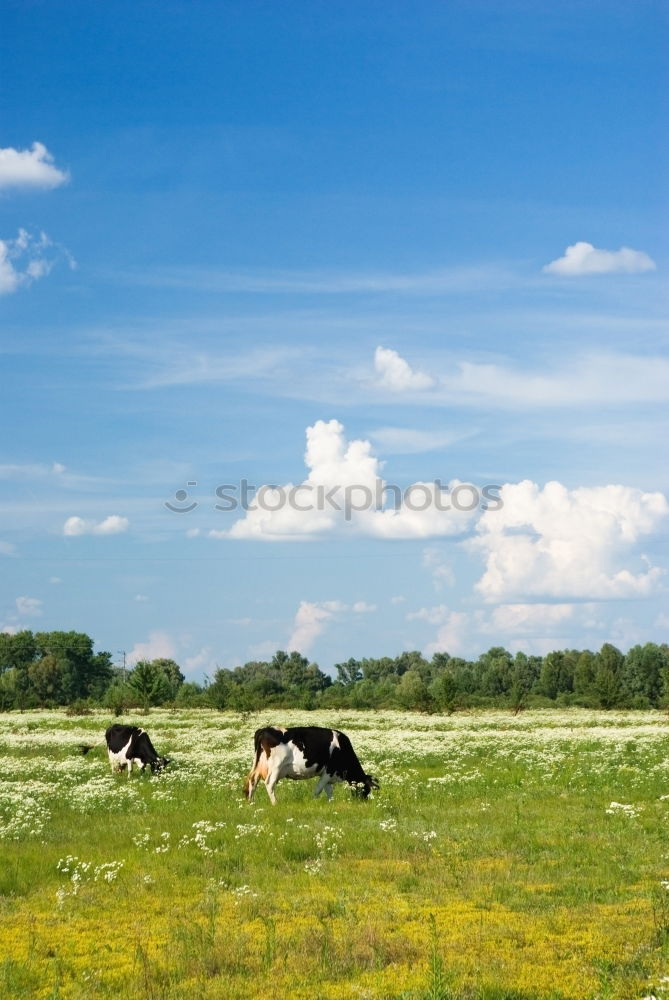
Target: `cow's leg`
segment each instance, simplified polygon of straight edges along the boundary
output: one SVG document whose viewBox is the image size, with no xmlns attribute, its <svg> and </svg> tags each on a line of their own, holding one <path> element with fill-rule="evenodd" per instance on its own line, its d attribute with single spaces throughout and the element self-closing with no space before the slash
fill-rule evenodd
<svg viewBox="0 0 669 1000">
<path fill-rule="evenodd" d="M 330 780 L 330 776 L 327 771 L 324 771 L 320 777 L 314 794 L 314 798 L 317 798 L 324 789 L 326 791 L 326 795 L 330 800 L 332 797 L 332 790 Z"/>
<path fill-rule="evenodd" d="M 269 797 L 272 804 L 275 805 L 277 800 L 274 793 L 274 789 L 279 779 L 280 771 L 278 767 L 271 767 L 265 779 L 265 786 Z"/>
<path fill-rule="evenodd" d="M 268 795 L 272 804 L 275 805 L 277 801 L 274 793 L 274 789 L 278 779 L 272 775 L 265 779 L 265 786 L 267 790 Z"/>
<path fill-rule="evenodd" d="M 247 778 L 246 793 L 248 801 L 252 802 L 255 790 L 257 786 L 260 776 L 257 770 L 252 771 Z"/>
<path fill-rule="evenodd" d="M 128 758 L 127 761 L 127 775 L 129 779 L 132 769 L 132 758 Z"/>
</svg>

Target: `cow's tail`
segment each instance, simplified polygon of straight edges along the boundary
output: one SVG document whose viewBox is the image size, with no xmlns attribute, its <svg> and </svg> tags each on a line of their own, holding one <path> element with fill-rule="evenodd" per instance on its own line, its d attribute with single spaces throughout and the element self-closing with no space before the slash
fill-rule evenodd
<svg viewBox="0 0 669 1000">
<path fill-rule="evenodd" d="M 275 726 L 258 729 L 254 735 L 254 756 L 252 768 L 247 775 L 244 782 L 244 794 L 247 799 L 251 798 L 258 781 L 267 777 L 267 756 L 271 751 L 263 742 L 263 738 L 270 736 L 269 745 L 276 745 L 281 742 L 281 737 L 284 731 L 283 727 Z M 269 742 L 265 738 L 265 743 Z"/>
<path fill-rule="evenodd" d="M 244 783 L 244 795 L 249 800 L 252 791 L 260 778 L 259 768 L 260 756 L 262 752 L 261 738 L 262 730 L 257 730 L 254 735 L 254 757 L 252 767 L 246 776 Z"/>
</svg>

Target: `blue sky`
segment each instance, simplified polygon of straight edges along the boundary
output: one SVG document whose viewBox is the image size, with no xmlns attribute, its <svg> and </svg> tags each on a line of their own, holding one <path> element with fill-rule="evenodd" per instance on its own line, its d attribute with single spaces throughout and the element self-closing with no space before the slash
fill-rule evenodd
<svg viewBox="0 0 669 1000">
<path fill-rule="evenodd" d="M 669 364 L 666 325 L 666 11 L 660 3 L 456 3 L 129 3 L 93 4 L 7 2 L 3 8 L 0 161 L 0 290 L 3 440 L 0 455 L 0 628 L 82 629 L 117 656 L 174 655 L 191 678 L 296 646 L 326 669 L 348 656 L 393 655 L 406 648 L 473 656 L 494 644 L 529 651 L 667 640 Z M 361 499 L 378 482 L 397 486 L 409 500 L 399 510 L 299 511 L 287 504 L 291 486 Z M 216 487 L 243 481 L 284 491 L 260 494 L 271 511 L 217 511 Z M 456 483 L 500 487 L 501 510 L 439 511 Z"/>
</svg>

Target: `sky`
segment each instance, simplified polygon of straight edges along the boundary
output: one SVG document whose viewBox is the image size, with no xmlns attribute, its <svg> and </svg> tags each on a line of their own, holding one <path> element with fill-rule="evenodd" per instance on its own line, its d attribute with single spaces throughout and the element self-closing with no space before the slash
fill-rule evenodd
<svg viewBox="0 0 669 1000">
<path fill-rule="evenodd" d="M 418 650 L 474 657 L 494 645 L 529 652 L 667 641 L 669 571 L 669 361 L 666 316 L 667 224 L 667 9 L 660 2 L 485 0 L 292 4 L 123 0 L 111 5 L 54 0 L 4 0 L 0 37 L 0 355 L 2 362 L 0 477 L 0 630 L 83 630 L 119 662 L 170 655 L 192 681 L 281 649 L 297 649 L 328 672 L 341 660 Z"/>
</svg>

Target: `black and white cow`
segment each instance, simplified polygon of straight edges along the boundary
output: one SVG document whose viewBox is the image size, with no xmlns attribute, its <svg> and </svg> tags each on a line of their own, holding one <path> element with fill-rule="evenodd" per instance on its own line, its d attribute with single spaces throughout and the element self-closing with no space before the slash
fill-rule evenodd
<svg viewBox="0 0 669 1000">
<path fill-rule="evenodd" d="M 255 755 L 252 769 L 247 776 L 244 789 L 247 798 L 251 802 L 258 781 L 263 778 L 271 803 L 276 804 L 274 789 L 278 781 L 283 778 L 298 780 L 315 777 L 319 778 L 314 797 L 318 797 L 324 789 L 328 800 L 332 800 L 334 783 L 345 781 L 350 785 L 359 787 L 362 797 L 366 798 L 373 788 L 379 788 L 378 782 L 370 775 L 365 773 L 346 734 L 338 730 L 312 726 L 287 728 L 267 727 L 257 730 L 254 736 Z"/>
<path fill-rule="evenodd" d="M 108 751 L 109 760 L 112 772 L 121 771 L 127 766 L 128 778 L 131 773 L 133 764 L 138 766 L 142 772 L 148 764 L 154 773 L 162 770 L 170 761 L 166 758 L 157 754 L 146 731 L 136 726 L 120 724 L 113 724 L 105 731 L 105 739 Z M 93 747 L 88 745 L 82 745 L 81 749 L 84 754 Z"/>
</svg>

